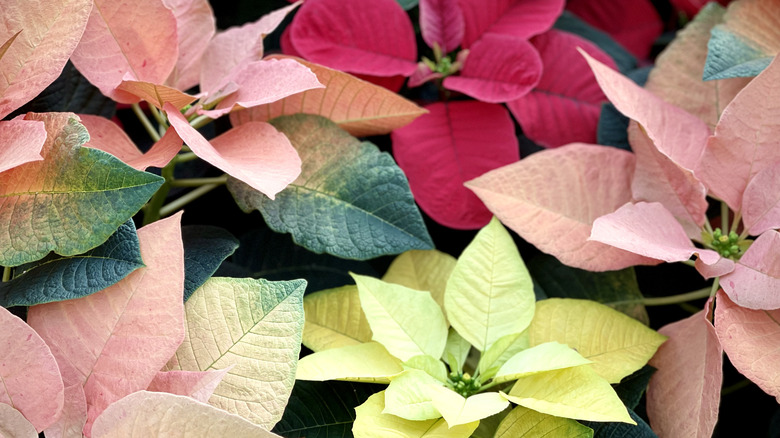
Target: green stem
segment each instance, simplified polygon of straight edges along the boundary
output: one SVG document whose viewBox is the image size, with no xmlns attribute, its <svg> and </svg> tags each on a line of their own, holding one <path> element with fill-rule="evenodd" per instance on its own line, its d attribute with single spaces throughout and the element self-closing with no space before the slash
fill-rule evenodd
<svg viewBox="0 0 780 438">
<path fill-rule="evenodd" d="M 166 119 L 160 111 L 154 106 L 150 104 L 150 111 L 158 123 L 159 124 L 158 131 L 161 136 L 164 134 L 168 127 L 168 123 Z"/>
<path fill-rule="evenodd" d="M 219 177 L 209 178 L 198 178 L 176 179 L 170 182 L 172 187 L 197 187 L 210 184 L 215 184 L 219 185 L 227 183 L 227 175 L 223 175 Z"/>
<path fill-rule="evenodd" d="M 161 210 L 169 192 L 171 187 L 171 183 L 174 179 L 173 173 L 176 162 L 176 160 L 170 160 L 172 161 L 161 170 L 161 174 L 165 179 L 164 184 L 158 189 L 144 208 L 144 216 L 143 225 L 146 225 L 156 221 L 162 217 Z"/>
<path fill-rule="evenodd" d="M 190 120 L 190 124 L 193 128 L 198 129 L 204 126 L 213 121 L 213 119 L 205 115 L 201 115 L 201 116 L 194 118 L 191 122 Z"/>
<path fill-rule="evenodd" d="M 749 386 L 753 383 L 748 379 L 744 379 L 739 382 L 723 388 L 721 392 L 721 396 L 728 395 Z"/>
<path fill-rule="evenodd" d="M 688 266 L 695 267 L 695 261 L 691 260 L 687 260 L 680 262 Z"/>
<path fill-rule="evenodd" d="M 719 277 L 715 277 L 715 278 L 712 285 L 711 286 L 709 296 L 713 298 L 719 289 Z"/>
<path fill-rule="evenodd" d="M 170 215 L 180 209 L 185 205 L 189 203 L 223 184 L 208 184 L 199 187 L 191 191 L 179 198 L 161 207 L 159 211 L 160 216 L 163 217 Z"/>
<path fill-rule="evenodd" d="M 738 237 L 738 241 L 741 241 L 745 239 L 749 236 L 749 231 L 746 227 Z"/>
<path fill-rule="evenodd" d="M 713 230 L 709 220 L 709 218 L 705 217 L 705 221 L 704 226 L 706 231 L 711 235 L 713 234 Z"/>
<path fill-rule="evenodd" d="M 10 281 L 11 278 L 12 268 L 8 266 L 4 266 L 3 269 L 2 278 L 2 282 L 6 282 Z"/>
<path fill-rule="evenodd" d="M 178 154 L 176 158 L 176 162 L 179 163 L 188 162 L 197 159 L 198 157 L 195 153 L 191 152 L 185 152 Z"/>
<path fill-rule="evenodd" d="M 739 223 L 741 220 L 741 211 L 735 214 L 731 227 L 731 230 L 736 231 L 738 228 Z"/>
<path fill-rule="evenodd" d="M 722 232 L 724 236 L 729 236 L 729 207 L 725 202 L 721 201 L 721 226 Z"/>
<path fill-rule="evenodd" d="M 706 298 L 710 296 L 712 288 L 708 287 L 686 293 L 663 297 L 646 297 L 642 299 L 642 303 L 646 306 L 657 306 L 675 304 L 691 301 L 697 299 Z"/>
<path fill-rule="evenodd" d="M 144 113 L 139 104 L 135 103 L 130 106 L 135 114 L 144 127 L 147 132 L 152 138 L 155 142 L 160 140 L 161 136 Z"/>
</svg>

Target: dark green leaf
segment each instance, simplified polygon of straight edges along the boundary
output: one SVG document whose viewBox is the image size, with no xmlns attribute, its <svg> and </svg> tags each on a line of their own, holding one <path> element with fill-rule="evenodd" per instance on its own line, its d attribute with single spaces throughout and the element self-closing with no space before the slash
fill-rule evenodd
<svg viewBox="0 0 780 438">
<path fill-rule="evenodd" d="M 297 380 L 282 418 L 276 425 L 272 431 L 286 438 L 345 438 L 352 437 L 352 424 L 355 418 L 355 408 L 365 402 L 371 394 L 383 389 L 383 385 L 376 385 L 334 381 L 318 382 Z"/>
<path fill-rule="evenodd" d="M 25 272 L 9 282 L 0 283 L 0 306 L 6 307 L 17 306 L 27 306 L 82 297 L 99 291 L 116 283 L 135 270 L 143 266 L 136 230 L 131 219 L 124 224 L 102 245 L 84 254 L 68 257 L 54 255 L 41 263 L 22 267 L 16 270 Z"/>
<path fill-rule="evenodd" d="M 746 40 L 725 29 L 721 24 L 711 30 L 711 37 L 708 43 L 708 52 L 702 80 L 712 80 L 739 77 L 749 77 L 756 76 L 767 67 L 774 57 L 775 53 L 766 53 L 756 48 L 756 44 Z"/>
<path fill-rule="evenodd" d="M 289 235 L 276 233 L 266 228 L 247 233 L 240 238 L 241 244 L 232 258 L 233 264 L 246 268 L 249 275 L 255 278 L 264 278 L 270 280 L 288 280 L 294 278 L 304 278 L 308 281 L 307 293 L 355 283 L 348 273 L 352 272 L 363 275 L 378 276 L 374 269 L 366 262 L 342 259 L 325 254 L 315 254 L 293 243 Z"/>
<path fill-rule="evenodd" d="M 607 34 L 591 26 L 570 12 L 564 11 L 555 23 L 554 28 L 576 34 L 594 43 L 605 52 L 614 60 L 620 71 L 624 73 L 634 69 L 636 66 L 637 62 L 635 57 Z"/>
<path fill-rule="evenodd" d="M 419 1 L 420 0 L 396 0 L 402 7 L 403 9 L 408 11 L 418 5 Z"/>
<path fill-rule="evenodd" d="M 215 226 L 197 225 L 182 226 L 182 237 L 184 249 L 185 276 L 184 283 L 184 300 L 186 301 L 198 287 L 211 277 L 225 259 L 235 251 L 239 244 L 238 240 L 226 230 Z"/>
<path fill-rule="evenodd" d="M 228 187 L 239 205 L 244 211 L 259 210 L 270 227 L 275 231 L 291 233 L 295 242 L 316 253 L 327 253 L 347 259 L 365 260 L 384 255 L 397 254 L 412 249 L 433 249 L 433 244 L 410 191 L 406 177 L 389 154 L 380 152 L 376 146 L 367 142 L 361 142 L 344 131 L 331 121 L 321 116 L 300 114 L 275 118 L 271 123 L 287 136 L 300 155 L 303 163 L 301 175 L 273 200 L 234 178 L 228 178 Z"/>
<path fill-rule="evenodd" d="M 628 411 L 631 417 L 637 424 L 636 426 L 626 423 L 609 422 L 605 423 L 586 421 L 579 421 L 594 430 L 594 438 L 657 438 L 657 436 L 645 421 L 630 409 Z"/>
<path fill-rule="evenodd" d="M 538 282 L 548 297 L 571 298 L 587 299 L 599 302 L 628 315 L 648 325 L 648 315 L 642 302 L 642 298 L 633 267 L 617 271 L 599 272 L 591 272 L 570 267 L 562 264 L 554 257 L 547 255 L 540 255 L 531 260 L 528 266 L 533 278 Z"/>
<path fill-rule="evenodd" d="M 618 384 L 613 386 L 616 392 L 626 406 L 631 409 L 635 409 L 646 390 L 650 379 L 656 370 L 653 366 L 647 365 L 626 377 Z"/>
</svg>

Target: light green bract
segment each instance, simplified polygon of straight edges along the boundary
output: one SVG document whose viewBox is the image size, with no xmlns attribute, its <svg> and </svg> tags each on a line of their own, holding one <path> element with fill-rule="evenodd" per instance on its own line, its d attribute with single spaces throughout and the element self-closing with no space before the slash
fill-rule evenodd
<svg viewBox="0 0 780 438">
<path fill-rule="evenodd" d="M 569 419 L 634 423 L 606 377 L 594 369 L 601 364 L 566 344 L 567 340 L 533 324 L 537 310 L 531 279 L 509 233 L 495 219 L 479 232 L 457 261 L 453 269 L 442 269 L 438 263 L 411 263 L 411 255 L 401 255 L 389 279 L 404 271 L 405 283 L 417 286 L 447 284 L 443 298 L 446 314 L 429 291 L 421 291 L 354 273 L 361 312 L 355 308 L 355 290 L 348 287 L 317 292 L 305 298 L 306 310 L 316 316 L 337 309 L 349 309 L 349 318 L 313 317 L 312 333 L 321 333 L 339 341 L 319 343 L 324 348 L 300 360 L 297 378 L 307 380 L 332 379 L 389 383 L 387 390 L 373 396 L 358 408 L 353 430 L 355 437 L 391 436 L 406 437 L 467 437 L 481 420 L 502 412 L 513 402 L 522 406 L 511 412 L 512 423 L 502 422 L 496 436 L 510 436 L 515 432 L 531 437 L 537 432 L 564 428 L 571 437 L 592 436 L 592 430 Z M 586 302 L 604 311 L 611 322 L 613 313 L 619 315 L 622 323 L 609 336 L 649 332 L 641 323 L 598 303 Z M 546 324 L 565 327 L 568 320 L 574 318 L 581 306 L 562 307 L 553 316 L 542 306 Z M 621 373 L 641 368 L 647 361 L 636 361 L 641 355 L 631 355 L 617 367 Z M 370 326 L 371 342 L 360 342 L 355 334 L 344 337 L 343 333 L 365 333 L 365 320 Z M 425 271 L 426 264 L 449 275 L 446 279 L 436 279 L 434 274 Z M 475 365 L 469 358 L 473 347 L 483 352 Z M 590 346 L 590 340 L 581 340 L 578 345 Z M 624 356 L 614 356 L 614 360 L 621 363 Z M 558 301 L 579 303 L 583 300 L 564 300 Z M 649 341 L 643 348 L 654 349 Z M 418 252 L 413 257 L 428 257 Z M 349 328 L 348 320 L 357 328 Z"/>
</svg>

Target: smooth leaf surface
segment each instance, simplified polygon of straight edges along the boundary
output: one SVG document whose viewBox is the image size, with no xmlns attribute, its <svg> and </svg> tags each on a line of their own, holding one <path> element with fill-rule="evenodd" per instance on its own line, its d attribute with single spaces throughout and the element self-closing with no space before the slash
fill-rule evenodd
<svg viewBox="0 0 780 438">
<path fill-rule="evenodd" d="M 157 167 L 161 168 L 168 164 L 175 155 L 180 151 L 182 144 L 181 140 L 172 129 L 168 130 L 162 138 L 145 153 L 142 153 L 122 129 L 114 122 L 103 117 L 81 114 L 79 118 L 89 133 L 89 141 L 84 146 L 110 153 L 137 170 L 144 170 L 148 167 Z"/>
<path fill-rule="evenodd" d="M 472 423 L 501 412 L 509 406 L 509 402 L 502 394 L 495 392 L 486 392 L 473 395 L 466 398 L 455 392 L 443 386 L 429 386 L 428 388 L 431 394 L 433 406 L 439 411 L 450 427 Z"/>
<path fill-rule="evenodd" d="M 713 2 L 703 8 L 700 13 L 679 32 L 676 37 L 656 59 L 655 67 L 651 72 L 645 85 L 646 89 L 664 100 L 681 108 L 703 120 L 710 128 L 714 129 L 724 108 L 747 83 L 748 79 L 731 79 L 711 81 L 704 81 L 702 77 L 708 52 L 707 48 L 711 29 L 722 20 L 726 9 Z"/>
<path fill-rule="evenodd" d="M 334 69 L 298 58 L 291 58 L 312 70 L 324 88 L 310 89 L 267 104 L 254 106 L 245 110 L 232 112 L 230 116 L 231 122 L 236 125 L 252 121 L 267 121 L 279 116 L 303 113 L 320 115 L 329 119 L 351 134 L 357 137 L 386 134 L 409 123 L 426 112 L 414 103 L 391 91 Z M 286 59 L 280 55 L 272 55 L 269 59 Z"/>
<path fill-rule="evenodd" d="M 747 309 L 736 304 L 726 295 L 721 291 L 717 294 L 715 314 L 716 321 L 715 330 L 722 347 L 737 370 L 767 393 L 780 399 L 780 378 L 776 365 L 778 358 L 778 352 L 775 347 L 777 340 L 780 336 L 780 311 L 776 310 L 767 311 Z"/>
<path fill-rule="evenodd" d="M 58 419 L 64 403 L 64 390 L 63 381 L 55 357 L 47 344 L 36 331 L 19 318 L 3 308 L 0 308 L 0 323 L 4 328 L 0 342 L 3 360 L 0 369 L 0 379 L 3 384 L 0 393 L 0 403 L 11 406 L 20 412 L 39 431 L 45 429 Z M 6 425 L 5 421 L 0 423 Z"/>
<path fill-rule="evenodd" d="M 165 6 L 162 0 L 124 1 L 96 0 L 83 35 L 71 58 L 73 63 L 83 75 L 105 95 L 117 101 L 133 102 L 138 100 L 134 96 L 114 90 L 125 79 L 162 84 L 173 70 L 178 59 L 177 26 L 176 19 L 173 12 Z"/>
<path fill-rule="evenodd" d="M 457 0 L 421 0 L 419 4 L 419 17 L 421 34 L 423 39 L 428 46 L 432 48 L 435 44 L 442 49 L 442 53 L 448 53 L 454 50 L 460 45 L 463 38 L 464 30 L 464 22 L 463 15 Z"/>
<path fill-rule="evenodd" d="M 518 334 L 527 328 L 534 316 L 535 300 L 532 281 L 511 236 L 495 217 L 490 223 L 479 232 L 463 252 L 459 258 L 447 283 L 444 299 L 449 321 L 462 337 L 480 351 L 485 351 L 500 338 L 513 334 Z"/>
<path fill-rule="evenodd" d="M 133 271 L 144 266 L 134 223 L 130 220 L 124 224 L 102 245 L 86 253 L 70 257 L 51 256 L 41 263 L 25 269 L 24 273 L 7 282 L 0 283 L 0 306 L 6 307 L 19 306 L 31 306 L 56 301 L 79 298 L 102 290 L 120 281 Z"/>
<path fill-rule="evenodd" d="M 50 303 L 31 307 L 28 312 L 28 323 L 47 341 L 63 372 L 63 380 L 67 386 L 77 383 L 83 384 L 88 408 L 88 420 L 83 432 L 89 435 L 93 421 L 110 404 L 133 392 L 145 389 L 179 345 L 184 337 L 181 292 L 183 288 L 184 267 L 179 224 L 181 213 L 138 229 L 138 235 L 142 258 L 146 266 L 135 271 L 113 286 L 83 298 Z"/>
<path fill-rule="evenodd" d="M 424 421 L 414 421 L 406 420 L 396 416 L 382 413 L 385 407 L 385 393 L 382 391 L 371 396 L 362 404 L 355 409 L 357 416 L 352 429 L 355 438 L 380 438 L 392 434 L 402 434 L 401 436 L 412 438 L 467 438 L 478 427 L 478 422 L 450 427 L 443 418 Z"/>
<path fill-rule="evenodd" d="M 123 80 L 116 88 L 121 91 L 125 92 L 145 101 L 159 109 L 163 109 L 165 104 L 169 103 L 180 110 L 195 101 L 197 97 L 188 94 L 174 88 L 149 82 L 130 80 Z"/>
<path fill-rule="evenodd" d="M 338 379 L 358 382 L 381 383 L 390 383 L 390 378 L 404 371 L 400 360 L 389 353 L 385 347 L 375 341 L 365 343 L 329 349 L 306 356 L 300 359 L 297 370 L 296 379 L 321 381 Z"/>
<path fill-rule="evenodd" d="M 563 10 L 564 2 L 560 0 L 499 0 L 487 8 L 482 0 L 459 0 L 460 7 L 463 12 L 465 28 L 462 46 L 468 48 L 483 35 L 489 33 L 495 33 L 511 36 L 521 40 L 526 40 L 549 29 Z"/>
<path fill-rule="evenodd" d="M 780 33 L 772 23 L 780 19 L 780 14 L 771 0 L 760 0 L 758 1 L 736 2 L 728 8 L 724 19 L 725 23 L 713 29 L 712 36 L 708 45 L 708 54 L 704 72 L 704 79 L 718 79 L 741 76 L 755 76 L 763 70 L 780 50 Z"/>
<path fill-rule="evenodd" d="M 640 291 L 635 272 L 632 268 L 598 273 L 567 267 L 551 256 L 541 255 L 535 257 L 529 262 L 528 266 L 533 278 L 541 287 L 549 298 L 568 298 L 589 299 L 608 306 L 641 322 L 649 326 L 649 318 L 645 307 L 642 303 L 643 297 Z"/>
<path fill-rule="evenodd" d="M 303 296 L 305 281 L 270 282 L 265 280 L 221 278 L 212 277 L 191 296 L 185 307 L 185 339 L 164 370 L 206 371 L 234 366 L 226 375 L 209 400 L 210 404 L 240 416 L 269 430 L 279 420 L 294 383 L 303 325 Z"/>
<path fill-rule="evenodd" d="M 0 265 L 15 266 L 40 259 L 50 251 L 66 256 L 80 254 L 101 244 L 123 223 L 137 212 L 162 183 L 162 178 L 148 173 L 135 171 L 108 154 L 101 151 L 79 147 L 87 141 L 87 132 L 72 114 L 62 113 L 27 115 L 28 119 L 40 120 L 46 124 L 47 139 L 41 152 L 44 160 L 24 164 L 0 174 Z M 93 221 L 93 217 L 101 217 L 100 221 Z"/>
<path fill-rule="evenodd" d="M 172 127 L 198 157 L 221 169 L 231 176 L 249 185 L 272 199 L 300 174 L 301 160 L 288 139 L 268 123 L 254 122 L 237 126 L 209 141 L 190 125 L 184 116 L 169 103 L 165 103 L 165 109 Z"/>
<path fill-rule="evenodd" d="M 91 0 L 70 0 L 51 4 L 47 2 L 31 2 L 23 0 L 11 0 L 3 3 L 3 23 L 0 27 L 0 40 L 3 44 L 12 41 L 0 58 L 0 71 L 4 72 L 0 80 L 0 118 L 4 117 L 36 96 L 58 77 L 78 43 L 86 26 L 92 4 Z"/>
<path fill-rule="evenodd" d="M 361 143 L 323 117 L 310 115 L 277 117 L 274 122 L 275 127 L 287 135 L 303 162 L 300 176 L 273 201 L 230 178 L 227 184 L 237 202 L 244 211 L 259 210 L 270 227 L 278 232 L 290 232 L 296 243 L 316 253 L 326 252 L 344 258 L 363 260 L 386 254 L 396 254 L 411 249 L 432 249 L 432 243 L 407 185 L 406 178 L 388 154 L 380 153 L 374 145 L 366 142 Z"/>
<path fill-rule="evenodd" d="M 238 240 L 228 231 L 219 227 L 203 225 L 189 225 L 182 227 L 182 237 L 184 248 L 185 277 L 184 282 L 184 300 L 186 301 L 192 294 L 199 287 L 213 275 L 224 260 L 232 254 L 239 245 Z"/>
<path fill-rule="evenodd" d="M 636 68 L 637 64 L 636 58 L 627 50 L 613 39 L 610 35 L 599 29 L 590 25 L 575 15 L 568 11 L 564 11 L 557 19 L 553 28 L 574 34 L 596 45 L 611 57 L 621 72 L 628 72 Z"/>
<path fill-rule="evenodd" d="M 546 147 L 555 147 L 574 142 L 595 143 L 601 104 L 607 100 L 596 82 L 592 72 L 576 48 L 580 48 L 606 64 L 615 67 L 614 63 L 610 57 L 589 41 L 572 34 L 557 30 L 551 30 L 533 38 L 531 42 L 540 55 L 541 63 L 545 66 L 539 82 L 532 91 L 516 100 L 509 101 L 507 105 L 523 129 L 523 133 L 535 142 Z"/>
<path fill-rule="evenodd" d="M 290 41 L 298 53 L 304 58 L 316 63 L 347 72 L 380 76 L 409 75 L 415 70 L 417 53 L 412 24 L 408 16 L 395 0 L 376 0 L 369 3 L 351 3 L 338 0 L 317 0 L 304 2 L 290 26 Z"/>
<path fill-rule="evenodd" d="M 573 367 L 592 363 L 592 361 L 585 358 L 575 350 L 566 345 L 554 341 L 540 344 L 517 353 L 504 363 L 496 374 L 493 380 L 495 382 L 506 382 L 537 373 Z"/>
<path fill-rule="evenodd" d="M 714 328 L 708 319 L 708 311 L 700 311 L 692 316 L 662 327 L 658 332 L 670 338 L 659 349 L 649 364 L 658 369 L 651 379 L 647 392 L 647 412 L 653 429 L 661 436 L 680 434 L 696 437 L 711 436 L 717 421 L 718 411 L 721 395 L 723 352 Z M 710 300 L 704 307 L 709 308 Z M 718 309 L 721 303 L 718 299 Z"/>
<path fill-rule="evenodd" d="M 427 291 L 418 291 L 399 285 L 389 283 L 370 277 L 351 274 L 357 285 L 361 306 L 373 333 L 372 339 L 382 344 L 394 356 L 404 361 L 421 354 L 439 358 L 444 350 L 447 338 L 448 328 L 443 312 Z"/>
<path fill-rule="evenodd" d="M 648 0 L 641 0 L 630 3 L 624 3 L 608 4 L 586 0 L 569 0 L 565 8 L 593 26 L 603 30 L 608 33 L 619 43 L 640 59 L 644 59 L 649 56 L 654 43 L 663 31 L 663 23 L 653 3 Z"/>
<path fill-rule="evenodd" d="M 496 430 L 495 438 L 529 438 L 543 436 L 553 436 L 563 438 L 593 438 L 593 430 L 573 420 L 544 414 L 521 406 L 517 406 L 503 419 Z"/>
<path fill-rule="evenodd" d="M 485 351 L 480 356 L 477 369 L 480 375 L 481 380 L 485 381 L 495 376 L 503 365 L 511 358 L 530 347 L 528 330 L 518 334 L 511 334 L 501 337 L 495 342 Z"/>
<path fill-rule="evenodd" d="M 414 369 L 404 371 L 404 372 L 392 378 L 389 385 L 385 391 L 385 407 L 382 413 L 394 415 L 411 421 L 421 421 L 439 418 L 443 415 L 434 407 L 428 385 L 443 386 L 443 383 L 426 372 Z"/>
<path fill-rule="evenodd" d="M 679 108 L 667 103 L 587 54 L 583 53 L 605 94 L 620 112 L 639 123 L 645 130 L 657 148 L 673 161 L 685 169 L 694 170 L 699 161 L 701 153 L 705 146 L 711 130 L 703 121 Z"/>
<path fill-rule="evenodd" d="M 357 288 L 354 284 L 341 287 L 323 290 L 307 295 L 304 299 L 305 322 L 302 339 L 303 345 L 315 352 L 335 348 L 353 345 L 357 345 L 371 341 L 372 337 L 372 332 L 361 306 Z"/>
<path fill-rule="evenodd" d="M 124 398 L 111 406 L 96 420 L 92 437 L 97 438 L 105 438 L 119 436 L 131 438 L 171 438 L 180 437 L 205 438 L 215 436 L 228 436 L 238 438 L 269 438 L 278 436 L 240 417 L 184 396 L 157 392 L 139 391 Z"/>
<path fill-rule="evenodd" d="M 538 84 L 542 75 L 542 62 L 536 49 L 527 41 L 500 34 L 488 34 L 483 36 L 470 47 L 468 56 L 459 75 L 446 77 L 443 82 L 443 86 L 448 89 L 461 92 L 482 102 L 501 103 L 521 98 Z"/>
<path fill-rule="evenodd" d="M 748 184 L 743 195 L 742 208 L 743 223 L 751 235 L 757 236 L 771 229 L 780 229 L 780 161 L 765 168 L 754 177 Z"/>
<path fill-rule="evenodd" d="M 352 424 L 355 419 L 355 407 L 366 401 L 377 385 L 359 384 L 348 382 L 320 382 L 296 381 L 293 391 L 282 418 L 273 429 L 274 432 L 288 438 L 335 438 L 350 437 Z"/>
<path fill-rule="evenodd" d="M 449 254 L 436 250 L 412 250 L 403 253 L 396 257 L 390 265 L 382 278 L 386 282 L 398 284 L 415 290 L 428 291 L 446 314 L 444 307 L 444 295 L 447 282 L 456 263 L 456 259 Z"/>
<path fill-rule="evenodd" d="M 535 374 L 518 379 L 506 397 L 512 402 L 543 413 L 560 417 L 596 421 L 605 421 L 622 422 L 634 424 L 625 407 L 607 381 L 593 371 L 590 364 Z"/>
<path fill-rule="evenodd" d="M 665 337 L 627 316 L 601 304 L 586 300 L 552 298 L 537 302 L 536 314 L 530 328 L 530 342 L 532 346 L 553 341 L 566 344 L 594 363 L 590 365 L 596 373 L 611 383 L 615 383 L 644 366 L 664 341 Z"/>
<path fill-rule="evenodd" d="M 214 37 L 216 30 L 216 20 L 208 0 L 164 0 L 164 4 L 173 11 L 176 22 L 178 49 L 178 56 L 175 67 L 165 83 L 179 90 L 186 90 L 198 84 L 202 57 L 210 41 Z"/>
<path fill-rule="evenodd" d="M 4 403 L 0 403 L 0 435 L 5 437 L 20 438 L 35 438 L 39 436 L 34 425 L 27 420 L 22 413 L 10 405 Z"/>
<path fill-rule="evenodd" d="M 63 408 L 59 419 L 45 430 L 44 433 L 47 438 L 82 438 L 84 426 L 87 420 L 87 403 L 83 385 L 79 382 L 75 383 L 65 387 Z"/>
<path fill-rule="evenodd" d="M 730 299 L 742 307 L 753 309 L 764 309 L 768 310 L 780 308 L 780 299 L 777 292 L 780 287 L 780 232 L 773 230 L 768 230 L 756 239 L 742 256 L 731 273 L 721 277 L 721 286 Z"/>
<path fill-rule="evenodd" d="M 0 173 L 26 163 L 44 160 L 40 152 L 45 143 L 47 134 L 45 126 L 42 122 L 29 120 L 16 119 L 0 122 L 0 138 L 4 142 L 4 146 L 0 151 Z"/>
<path fill-rule="evenodd" d="M 158 372 L 146 390 L 156 392 L 162 392 L 191 397 L 199 402 L 206 403 L 229 369 L 222 370 L 200 371 L 170 371 Z"/>
<path fill-rule="evenodd" d="M 445 348 L 441 358 L 448 364 L 451 370 L 462 370 L 471 349 L 471 344 L 460 335 L 457 331 L 450 327 Z"/>
<path fill-rule="evenodd" d="M 768 103 L 780 97 L 780 60 L 776 59 L 758 76 L 751 81 L 726 107 L 715 130 L 714 136 L 710 138 L 702 154 L 699 167 L 695 169 L 696 175 L 707 186 L 711 193 L 726 202 L 734 211 L 738 211 L 742 205 L 743 194 L 748 184 L 756 174 L 780 160 L 780 149 L 771 146 L 780 125 L 777 120 L 780 115 L 780 109 Z"/>
<path fill-rule="evenodd" d="M 406 369 L 414 369 L 422 371 L 433 377 L 440 382 L 446 382 L 448 378 L 448 373 L 447 368 L 441 360 L 428 355 L 418 355 L 404 362 L 403 364 Z"/>
<path fill-rule="evenodd" d="M 604 214 L 610 213 L 631 199 L 629 186 L 635 160 L 633 154 L 613 148 L 578 143 L 536 153 L 516 163 L 494 170 L 466 183 L 503 223 L 542 251 L 554 256 L 567 265 L 595 271 L 613 270 L 639 264 L 654 264 L 658 262 L 596 242 L 588 241 L 593 221 Z"/>
<path fill-rule="evenodd" d="M 512 120 L 506 109 L 499 105 L 475 101 L 437 102 L 424 108 L 430 112 L 410 124 L 394 131 L 391 135 L 394 156 L 409 179 L 410 188 L 422 210 L 438 222 L 449 227 L 461 229 L 470 229 L 482 227 L 489 222 L 491 214 L 479 198 L 464 187 L 464 183 L 489 171 L 518 161 L 520 157 Z"/>
</svg>

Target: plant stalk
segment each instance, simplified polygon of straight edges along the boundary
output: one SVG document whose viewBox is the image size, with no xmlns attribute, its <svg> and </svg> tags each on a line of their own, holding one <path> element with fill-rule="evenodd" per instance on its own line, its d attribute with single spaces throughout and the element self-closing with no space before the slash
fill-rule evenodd
<svg viewBox="0 0 780 438">
<path fill-rule="evenodd" d="M 205 185 L 214 184 L 218 185 L 227 183 L 227 175 L 223 175 L 219 177 L 209 178 L 198 178 L 178 179 L 174 179 L 171 183 L 171 187 L 199 187 Z"/>
<path fill-rule="evenodd" d="M 161 137 L 159 133 L 152 124 L 150 120 L 146 116 L 138 103 L 134 103 L 130 106 L 135 114 L 144 127 L 147 132 L 150 136 L 155 142 L 159 141 Z"/>
<path fill-rule="evenodd" d="M 677 304 L 703 298 L 708 298 L 711 294 L 711 287 L 708 287 L 686 293 L 663 297 L 646 297 L 642 299 L 642 304 L 646 306 L 656 306 Z"/>
<path fill-rule="evenodd" d="M 725 202 L 721 201 L 721 226 L 722 232 L 724 236 L 728 236 L 729 232 L 729 207 Z"/>
<path fill-rule="evenodd" d="M 175 158 L 161 170 L 161 174 L 165 179 L 164 184 L 158 189 L 144 208 L 144 216 L 143 225 L 147 225 L 158 220 L 162 217 L 161 210 L 169 192 L 171 187 L 171 183 L 174 179 L 173 175 L 176 162 Z"/>
<path fill-rule="evenodd" d="M 2 282 L 6 282 L 10 281 L 11 278 L 12 268 L 8 266 L 4 266 L 3 269 L 2 278 Z"/>
<path fill-rule="evenodd" d="M 161 207 L 159 211 L 160 217 L 165 217 L 177 211 L 187 204 L 202 196 L 212 190 L 222 185 L 223 184 L 206 184 L 208 185 L 203 185 L 191 191 L 179 198 Z"/>
<path fill-rule="evenodd" d="M 213 119 L 205 115 L 201 115 L 190 121 L 190 124 L 193 128 L 198 129 L 204 126 L 213 121 Z"/>
</svg>

